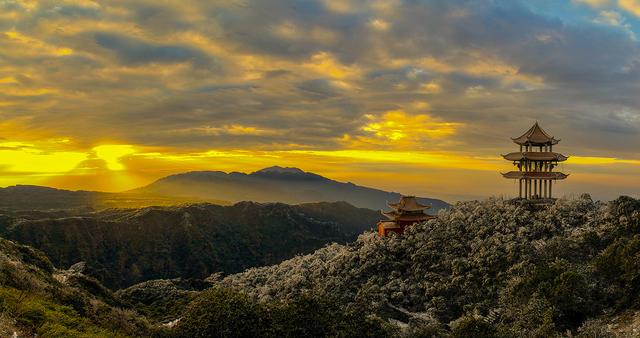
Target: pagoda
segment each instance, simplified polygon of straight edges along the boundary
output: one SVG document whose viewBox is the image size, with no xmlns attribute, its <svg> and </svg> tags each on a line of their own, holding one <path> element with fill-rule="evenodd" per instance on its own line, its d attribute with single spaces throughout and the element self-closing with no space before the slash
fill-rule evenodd
<svg viewBox="0 0 640 338">
<path fill-rule="evenodd" d="M 399 234 L 403 234 L 406 227 L 414 224 L 423 222 L 429 219 L 435 218 L 435 216 L 429 215 L 423 212 L 431 206 L 422 205 L 418 203 L 415 196 L 402 196 L 398 203 L 387 203 L 392 210 L 390 211 L 382 211 L 382 214 L 388 218 L 388 220 L 383 220 L 378 223 L 378 231 L 381 236 L 385 236 L 392 232 Z"/>
<path fill-rule="evenodd" d="M 553 152 L 553 146 L 557 144 L 560 140 L 556 139 L 545 132 L 537 122 L 521 136 L 516 138 L 512 138 L 513 142 L 520 146 L 520 151 L 502 155 L 507 160 L 511 161 L 519 170 L 501 174 L 506 178 L 519 180 L 519 199 L 543 201 L 552 199 L 552 191 L 553 181 L 565 179 L 568 175 L 561 172 L 554 172 L 553 169 L 561 162 L 565 161 L 568 157 L 559 153 Z"/>
</svg>

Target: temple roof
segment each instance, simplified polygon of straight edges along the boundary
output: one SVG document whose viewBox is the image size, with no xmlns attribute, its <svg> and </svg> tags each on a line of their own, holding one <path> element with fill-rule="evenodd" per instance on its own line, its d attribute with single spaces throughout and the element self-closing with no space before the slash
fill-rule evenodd
<svg viewBox="0 0 640 338">
<path fill-rule="evenodd" d="M 569 175 L 559 172 L 532 172 L 516 171 L 512 171 L 507 173 L 502 173 L 503 177 L 511 179 L 529 178 L 530 179 L 545 179 L 560 180 L 565 179 Z"/>
<path fill-rule="evenodd" d="M 558 140 L 546 133 L 536 122 L 530 129 L 521 136 L 516 138 L 511 138 L 515 143 L 521 145 L 552 145 L 556 144 L 561 140 Z"/>
<path fill-rule="evenodd" d="M 433 216 L 423 213 L 404 213 L 394 210 L 390 211 L 384 211 L 381 213 L 391 220 L 398 221 L 421 221 L 433 218 Z"/>
<path fill-rule="evenodd" d="M 411 211 L 422 211 L 426 209 L 430 208 L 430 206 L 422 205 L 418 203 L 415 196 L 402 196 L 400 201 L 397 203 L 387 203 L 389 207 L 390 207 L 396 210 Z"/>
<path fill-rule="evenodd" d="M 402 226 L 393 221 L 381 221 L 377 224 L 382 226 L 384 229 L 397 229 L 402 228 Z"/>
<path fill-rule="evenodd" d="M 566 156 L 558 153 L 552 152 L 513 152 L 506 155 L 502 155 L 506 160 L 515 161 L 519 161 L 524 159 L 538 161 L 556 161 L 561 162 L 566 160 L 569 158 Z"/>
</svg>

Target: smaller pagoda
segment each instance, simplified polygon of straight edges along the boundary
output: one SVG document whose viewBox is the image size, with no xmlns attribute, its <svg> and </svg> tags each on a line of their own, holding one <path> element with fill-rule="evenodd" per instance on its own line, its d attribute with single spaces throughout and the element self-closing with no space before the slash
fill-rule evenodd
<svg viewBox="0 0 640 338">
<path fill-rule="evenodd" d="M 506 160 L 511 161 L 518 170 L 505 173 L 502 174 L 504 178 L 517 180 L 519 185 L 518 199 L 546 202 L 553 200 L 553 196 L 552 192 L 553 182 L 559 180 L 564 180 L 568 175 L 561 172 L 554 171 L 560 162 L 566 161 L 568 157 L 553 151 L 553 147 L 560 141 L 547 133 L 536 122 L 532 127 L 521 136 L 512 139 L 520 148 L 518 152 L 513 152 L 503 156 Z"/>
<path fill-rule="evenodd" d="M 423 222 L 429 219 L 435 218 L 435 216 L 429 215 L 423 212 L 431 206 L 422 205 L 418 203 L 415 196 L 402 196 L 398 203 L 387 203 L 392 210 L 390 211 L 382 211 L 382 214 L 388 218 L 388 220 L 383 220 L 378 223 L 378 231 L 381 236 L 385 236 L 392 232 L 399 234 L 403 234 L 406 227 L 414 224 Z"/>
</svg>

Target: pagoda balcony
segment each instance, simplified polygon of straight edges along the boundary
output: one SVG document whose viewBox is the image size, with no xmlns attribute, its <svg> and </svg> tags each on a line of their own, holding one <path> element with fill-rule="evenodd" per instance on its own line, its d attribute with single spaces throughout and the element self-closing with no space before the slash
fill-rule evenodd
<svg viewBox="0 0 640 338">
<path fill-rule="evenodd" d="M 551 180 L 562 180 L 568 177 L 568 175 L 560 172 L 538 172 L 532 171 L 528 172 L 524 171 L 510 171 L 512 172 L 502 173 L 503 177 L 510 179 L 528 179 Z"/>
<path fill-rule="evenodd" d="M 530 151 L 528 152 L 513 152 L 506 155 L 502 155 L 504 159 L 512 161 L 530 160 L 531 161 L 553 161 L 560 162 L 565 161 L 569 158 L 559 153 L 551 152 L 534 152 Z"/>
</svg>

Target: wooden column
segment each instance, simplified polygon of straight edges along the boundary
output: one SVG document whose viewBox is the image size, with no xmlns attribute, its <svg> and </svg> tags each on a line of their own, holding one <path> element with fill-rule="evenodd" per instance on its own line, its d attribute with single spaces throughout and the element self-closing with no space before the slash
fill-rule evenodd
<svg viewBox="0 0 640 338">
<path fill-rule="evenodd" d="M 553 180 L 550 180 L 549 183 L 549 197 L 552 198 L 552 186 Z"/>
<path fill-rule="evenodd" d="M 522 179 L 519 179 L 519 198 L 522 198 Z"/>
<path fill-rule="evenodd" d="M 543 196 L 544 198 L 548 198 L 547 191 L 548 193 L 547 188 L 547 181 L 549 180 L 544 180 L 544 191 Z"/>
<path fill-rule="evenodd" d="M 538 198 L 541 198 L 542 196 L 542 180 L 538 180 Z"/>
</svg>

